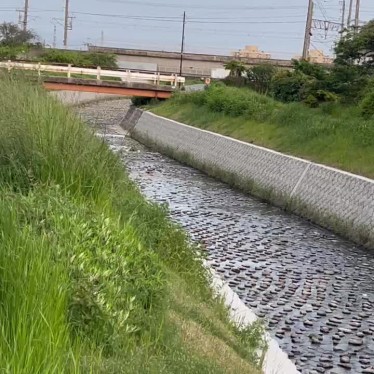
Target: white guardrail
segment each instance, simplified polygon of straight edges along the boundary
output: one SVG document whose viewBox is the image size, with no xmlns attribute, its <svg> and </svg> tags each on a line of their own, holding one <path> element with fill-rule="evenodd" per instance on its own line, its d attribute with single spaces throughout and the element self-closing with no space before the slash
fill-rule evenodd
<svg viewBox="0 0 374 374">
<path fill-rule="evenodd" d="M 181 77 L 176 74 L 168 75 L 162 75 L 159 73 L 143 73 L 133 72 L 129 70 L 125 71 L 107 70 L 102 69 L 98 66 L 97 69 L 93 69 L 74 67 L 71 65 L 66 66 L 46 65 L 39 63 L 34 64 L 30 63 L 23 63 L 8 61 L 4 62 L 0 62 L 0 67 L 8 70 L 9 72 L 14 69 L 19 70 L 26 70 L 38 72 L 39 76 L 44 72 L 57 73 L 62 73 L 66 74 L 67 78 L 72 78 L 72 75 L 80 75 L 95 76 L 97 80 L 102 80 L 102 77 L 120 78 L 123 82 L 146 83 L 151 83 L 158 86 L 161 83 L 170 83 L 172 86 L 185 85 L 185 78 Z"/>
</svg>

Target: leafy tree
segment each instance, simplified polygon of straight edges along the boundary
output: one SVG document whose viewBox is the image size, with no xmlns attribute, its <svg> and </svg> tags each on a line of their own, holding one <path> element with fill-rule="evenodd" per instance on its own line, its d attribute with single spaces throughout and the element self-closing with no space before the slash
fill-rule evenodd
<svg viewBox="0 0 374 374">
<path fill-rule="evenodd" d="M 36 35 L 31 31 L 26 31 L 22 30 L 19 26 L 13 23 L 9 23 L 3 22 L 5 23 L 0 24 L 0 46 L 15 47 L 24 45 L 29 44 L 36 39 Z"/>
<path fill-rule="evenodd" d="M 365 69 L 359 66 L 353 65 L 344 65 L 336 64 L 331 70 L 326 78 L 323 83 L 326 90 L 333 92 L 341 97 L 343 101 L 349 103 L 356 102 L 361 99 L 368 84 L 369 80 L 369 76 L 365 73 Z"/>
<path fill-rule="evenodd" d="M 276 74 L 272 80 L 271 87 L 271 92 L 275 99 L 285 102 L 294 102 L 301 101 L 305 99 L 307 95 L 305 95 L 305 88 L 308 82 L 308 79 L 306 75 L 299 72 L 291 71 L 281 71 L 277 74 Z"/>
<path fill-rule="evenodd" d="M 336 64 L 346 64 L 351 65 L 356 64 L 374 67 L 374 20 L 373 20 L 363 26 L 359 32 L 355 32 L 355 30 L 349 30 L 345 36 L 338 42 L 335 48 L 336 58 Z"/>
<path fill-rule="evenodd" d="M 247 70 L 247 73 L 249 84 L 254 90 L 260 93 L 265 94 L 269 92 L 271 85 L 272 80 L 277 70 L 275 67 L 269 64 L 261 64 L 263 65 L 258 65 L 251 68 Z"/>
<path fill-rule="evenodd" d="M 327 73 L 326 69 L 322 66 L 317 64 L 310 63 L 309 61 L 304 60 L 298 61 L 300 60 L 294 60 L 292 61 L 295 72 L 301 73 L 306 75 L 307 76 L 312 77 L 318 80 L 322 80 L 326 79 Z"/>
<path fill-rule="evenodd" d="M 233 77 L 242 77 L 243 73 L 246 72 L 246 68 L 244 64 L 240 61 L 233 60 L 224 65 L 225 69 L 230 71 L 230 76 Z"/>
</svg>

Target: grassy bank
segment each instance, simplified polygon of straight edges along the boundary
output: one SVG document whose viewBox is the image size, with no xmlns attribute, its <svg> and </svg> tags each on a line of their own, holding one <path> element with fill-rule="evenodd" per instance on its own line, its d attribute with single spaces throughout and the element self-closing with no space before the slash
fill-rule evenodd
<svg viewBox="0 0 374 374">
<path fill-rule="evenodd" d="M 351 172 L 369 177 L 374 179 L 374 120 L 366 120 L 362 118 L 357 108 L 347 107 L 332 103 L 323 105 L 319 108 L 311 109 L 300 103 L 290 104 L 283 104 L 245 88 L 241 89 L 222 86 L 214 86 L 204 92 L 178 95 L 152 109 L 154 113 L 204 129 L 232 137 L 240 140 L 271 148 L 289 154 L 342 169 Z"/>
<path fill-rule="evenodd" d="M 262 344 L 262 326 L 256 326 L 240 331 L 229 322 L 227 311 L 219 300 L 215 299 L 209 287 L 209 278 L 197 249 L 189 245 L 182 230 L 170 223 L 165 210 L 146 201 L 128 178 L 119 159 L 69 111 L 37 87 L 5 78 L 0 78 L 0 293 L 0 371 L 9 373 L 258 373 L 259 360 L 255 352 Z"/>
</svg>

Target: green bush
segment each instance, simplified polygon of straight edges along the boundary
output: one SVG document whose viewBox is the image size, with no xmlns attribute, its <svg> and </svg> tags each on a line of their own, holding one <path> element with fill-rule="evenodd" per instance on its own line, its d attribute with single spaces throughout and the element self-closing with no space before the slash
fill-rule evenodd
<svg viewBox="0 0 374 374">
<path fill-rule="evenodd" d="M 372 91 L 371 91 L 365 96 L 360 105 L 360 107 L 361 113 L 364 118 L 369 119 L 374 117 L 374 90 Z"/>
<path fill-rule="evenodd" d="M 319 102 L 317 98 L 313 95 L 311 94 L 307 96 L 307 97 L 304 101 L 304 103 L 308 106 L 312 108 L 317 108 L 319 106 Z"/>
<path fill-rule="evenodd" d="M 248 78 L 244 76 L 240 76 L 240 77 L 231 75 L 222 80 L 222 81 L 226 86 L 237 87 L 241 88 L 242 87 L 246 87 L 248 84 Z"/>
<path fill-rule="evenodd" d="M 303 60 L 299 61 L 300 60 L 293 60 L 292 63 L 293 63 L 294 71 L 296 72 L 315 79 L 321 81 L 325 80 L 328 74 L 326 70 L 323 66 L 316 64 Z"/>
<path fill-rule="evenodd" d="M 271 84 L 271 92 L 273 97 L 278 100 L 284 102 L 299 102 L 305 99 L 305 94 L 306 86 L 308 83 L 308 79 L 305 75 L 298 73 L 287 71 L 282 71 L 277 74 L 273 77 Z"/>
<path fill-rule="evenodd" d="M 258 94 L 249 89 L 242 89 L 234 87 L 228 87 L 223 84 L 213 84 L 204 91 L 192 93 L 174 95 L 173 100 L 179 103 L 191 103 L 200 106 L 205 106 L 214 112 L 221 113 L 236 117 L 244 115 L 244 116 L 252 118 L 262 118 L 270 113 L 279 104 L 267 97 Z"/>
<path fill-rule="evenodd" d="M 362 98 L 369 83 L 369 77 L 360 66 L 338 65 L 334 65 L 330 72 L 327 76 L 323 83 L 325 90 L 332 92 L 339 96 L 344 103 L 351 104 L 359 102 Z"/>
<path fill-rule="evenodd" d="M 141 245 L 131 224 L 123 225 L 109 216 L 99 215 L 95 211 L 84 204 L 63 195 L 60 188 L 50 188 L 46 191 L 37 190 L 21 200 L 17 210 L 22 212 L 21 223 L 34 231 L 35 236 L 42 235 L 53 249 L 56 264 L 68 264 L 67 270 L 70 278 L 70 285 L 67 294 L 68 321 L 76 336 L 83 337 L 104 348 L 104 354 L 128 347 L 130 335 L 141 335 L 150 330 L 155 314 L 162 309 L 161 305 L 164 297 L 164 277 L 156 254 L 147 250 Z"/>
<path fill-rule="evenodd" d="M 118 68 L 116 61 L 116 56 L 112 54 L 102 53 L 93 53 L 56 50 L 46 50 L 39 59 L 43 62 L 67 64 L 71 64 L 78 67 L 91 68 L 95 68 L 99 66 L 105 68 L 113 69 Z"/>
<path fill-rule="evenodd" d="M 255 66 L 247 70 L 248 82 L 249 86 L 257 92 L 263 94 L 267 94 L 270 90 L 272 80 L 278 70 L 272 65 L 268 64 L 263 64 L 261 65 Z"/>
<path fill-rule="evenodd" d="M 16 60 L 20 54 L 26 53 L 28 51 L 28 47 L 24 46 L 16 46 L 18 47 L 12 46 L 0 46 L 0 61 L 12 60 Z"/>
</svg>

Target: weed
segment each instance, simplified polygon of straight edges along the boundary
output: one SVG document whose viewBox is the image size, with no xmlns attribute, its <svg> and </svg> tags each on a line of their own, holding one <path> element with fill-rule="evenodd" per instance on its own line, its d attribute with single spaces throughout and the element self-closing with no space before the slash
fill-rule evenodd
<svg viewBox="0 0 374 374">
<path fill-rule="evenodd" d="M 248 372 L 257 373 L 254 346 L 243 341 L 227 317 L 221 318 L 222 304 L 215 299 L 209 285 L 209 277 L 197 248 L 189 244 L 185 233 L 168 219 L 166 209 L 146 201 L 128 177 L 119 158 L 110 151 L 107 145 L 95 137 L 77 117 L 34 84 L 21 82 L 17 75 L 10 78 L 0 77 L 0 297 L 0 371 L 7 373 L 177 373 L 224 373 L 226 368 L 209 344 L 212 334 L 215 344 L 225 352 L 227 359 L 234 363 L 239 353 Z M 224 334 L 216 337 L 213 329 L 197 324 L 198 338 L 185 333 L 183 326 L 191 326 L 187 314 L 182 312 L 178 324 L 169 316 L 175 310 L 174 301 L 181 284 L 188 284 L 185 293 L 198 303 L 192 308 L 205 308 L 211 312 L 214 327 L 220 321 Z M 233 336 L 230 346 L 222 336 L 230 332 Z M 240 374 L 243 366 L 234 366 L 229 371 Z M 204 344 L 204 350 L 190 349 L 197 344 Z"/>
</svg>

